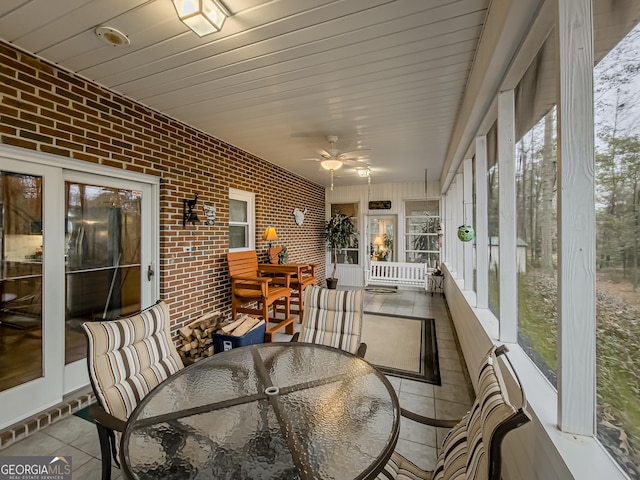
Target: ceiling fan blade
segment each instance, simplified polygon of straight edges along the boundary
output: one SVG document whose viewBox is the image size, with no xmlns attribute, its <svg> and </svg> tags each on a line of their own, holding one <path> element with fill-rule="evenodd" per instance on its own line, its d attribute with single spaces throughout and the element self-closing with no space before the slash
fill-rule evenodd
<svg viewBox="0 0 640 480">
<path fill-rule="evenodd" d="M 369 159 L 364 158 L 360 159 L 345 159 L 341 158 L 340 160 L 346 165 L 353 167 L 365 167 L 369 165 Z"/>
<path fill-rule="evenodd" d="M 333 158 L 330 152 L 327 151 L 323 149 L 322 149 L 317 152 L 325 159 Z"/>
<path fill-rule="evenodd" d="M 370 149 L 361 149 L 359 150 L 351 151 L 340 153 L 338 156 L 339 159 L 357 159 L 364 158 L 369 156 Z"/>
</svg>

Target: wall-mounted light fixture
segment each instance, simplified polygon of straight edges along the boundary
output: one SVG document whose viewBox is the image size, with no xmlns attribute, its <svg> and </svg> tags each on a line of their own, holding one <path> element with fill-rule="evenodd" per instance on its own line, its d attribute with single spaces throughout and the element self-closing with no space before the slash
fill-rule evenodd
<svg viewBox="0 0 640 480">
<path fill-rule="evenodd" d="M 200 37 L 220 31 L 225 20 L 231 14 L 219 0 L 173 0 L 179 19 Z"/>
<path fill-rule="evenodd" d="M 196 193 L 193 200 L 183 199 L 183 225 L 185 228 L 187 223 L 195 224 L 201 222 L 197 215 L 193 210 L 195 206 L 198 199 L 198 194 Z"/>
<path fill-rule="evenodd" d="M 266 228 L 264 233 L 263 235 L 263 239 L 269 242 L 269 248 L 273 247 L 271 246 L 273 241 L 278 239 L 278 237 L 276 231 L 274 227 L 269 227 L 267 228 Z"/>
</svg>

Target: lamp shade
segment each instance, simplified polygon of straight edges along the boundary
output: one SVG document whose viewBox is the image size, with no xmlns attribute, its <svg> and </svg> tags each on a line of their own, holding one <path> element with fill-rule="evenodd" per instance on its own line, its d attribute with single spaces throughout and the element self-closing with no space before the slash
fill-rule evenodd
<svg viewBox="0 0 640 480">
<path fill-rule="evenodd" d="M 269 227 L 265 229 L 265 231 L 263 237 L 264 240 L 269 241 L 277 240 L 278 239 L 276 231 L 274 227 Z"/>
<path fill-rule="evenodd" d="M 334 159 L 330 159 L 326 160 L 322 160 L 321 165 L 324 169 L 329 170 L 335 170 L 339 169 L 343 165 L 342 161 Z"/>
<path fill-rule="evenodd" d="M 373 243 L 374 245 L 381 246 L 383 245 L 383 241 L 381 237 L 380 236 L 376 236 Z"/>
<path fill-rule="evenodd" d="M 223 24 L 226 18 L 225 14 L 219 6 L 212 0 L 173 0 L 173 2 L 179 18 L 184 23 L 200 37 L 216 32 L 221 30 Z"/>
</svg>

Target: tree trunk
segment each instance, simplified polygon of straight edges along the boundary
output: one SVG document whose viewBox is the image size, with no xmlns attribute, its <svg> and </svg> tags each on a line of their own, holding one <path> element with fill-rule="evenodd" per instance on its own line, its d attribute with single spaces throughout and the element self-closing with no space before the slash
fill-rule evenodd
<svg viewBox="0 0 640 480">
<path fill-rule="evenodd" d="M 552 256 L 552 224 L 553 202 L 553 195 L 556 178 L 556 163 L 553 157 L 553 114 L 550 110 L 545 117 L 544 141 L 542 165 L 542 190 L 540 223 L 541 231 L 541 269 L 549 271 L 553 269 Z"/>
</svg>

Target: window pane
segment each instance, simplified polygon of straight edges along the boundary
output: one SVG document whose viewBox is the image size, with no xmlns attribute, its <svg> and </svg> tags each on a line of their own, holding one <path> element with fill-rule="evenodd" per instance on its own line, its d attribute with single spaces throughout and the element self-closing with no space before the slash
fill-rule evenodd
<svg viewBox="0 0 640 480">
<path fill-rule="evenodd" d="M 248 238 L 247 232 L 248 230 L 246 226 L 232 225 L 229 228 L 229 248 L 248 248 Z"/>
<path fill-rule="evenodd" d="M 640 106 L 640 26 L 636 26 L 594 69 L 595 109 L 596 187 L 596 259 L 597 419 L 597 437 L 631 478 L 640 478 L 640 351 L 638 347 L 640 336 Z M 639 18 L 640 8 L 636 1 L 635 12 L 613 12 L 614 26 L 605 24 L 609 43 L 614 35 L 621 36 L 628 30 L 628 21 Z M 596 18 L 601 24 L 606 14 Z"/>
<path fill-rule="evenodd" d="M 372 261 L 397 261 L 395 240 L 396 236 L 396 215 L 371 215 L 368 217 L 369 227 L 368 231 L 369 237 L 369 254 Z"/>
<path fill-rule="evenodd" d="M 337 213 L 341 213 L 350 217 L 356 229 L 357 234 L 360 234 L 359 223 L 358 203 L 338 203 L 334 204 L 331 204 L 331 215 L 333 216 Z M 352 240 L 350 247 L 338 252 L 337 259 L 337 263 L 344 264 L 359 265 L 359 236 Z"/>
<path fill-rule="evenodd" d="M 557 308 L 557 246 L 556 153 L 555 149 L 556 137 L 555 106 L 516 144 L 517 160 L 517 247 L 519 343 L 552 384 L 556 385 L 557 338 L 558 313 Z"/>
<path fill-rule="evenodd" d="M 408 216 L 420 215 L 425 216 L 439 216 L 439 201 L 435 200 L 427 201 L 422 200 L 418 201 L 405 201 L 405 215 Z"/>
<path fill-rule="evenodd" d="M 416 201 L 405 201 L 405 261 L 412 263 L 417 262 L 424 263 L 433 268 L 440 260 L 438 228 L 440 222 L 439 211 L 439 201 L 435 200 L 418 200 Z"/>
<path fill-rule="evenodd" d="M 1 257 L 0 284 L 0 392 L 43 376 L 42 355 L 42 270 L 43 250 L 42 211 L 42 177 L 4 172 L 0 172 L 0 253 Z"/>
<path fill-rule="evenodd" d="M 247 202 L 239 200 L 234 199 L 230 199 L 229 203 L 230 213 L 230 222 L 246 223 L 248 220 L 248 206 Z"/>
<path fill-rule="evenodd" d="M 115 319 L 139 311 L 141 307 L 140 290 L 141 268 L 141 192 L 72 182 L 65 182 L 66 207 L 65 228 L 66 255 L 65 272 L 66 301 L 65 306 L 65 364 L 85 358 L 87 349 L 86 337 L 80 325 L 85 321 Z"/>
</svg>

